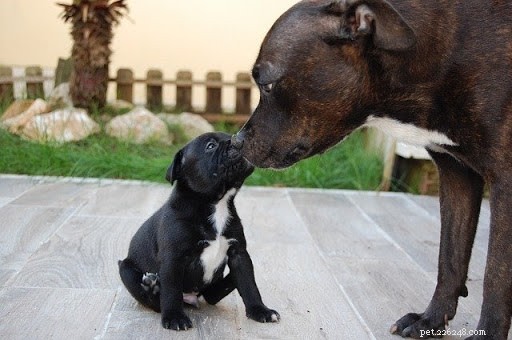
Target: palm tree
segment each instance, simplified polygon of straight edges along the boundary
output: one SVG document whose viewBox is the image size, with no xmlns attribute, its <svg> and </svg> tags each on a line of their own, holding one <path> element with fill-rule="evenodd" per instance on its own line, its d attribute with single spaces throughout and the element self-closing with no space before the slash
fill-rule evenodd
<svg viewBox="0 0 512 340">
<path fill-rule="evenodd" d="M 113 35 L 112 26 L 118 24 L 120 19 L 128 10 L 124 0 L 115 1 L 110 3 L 110 0 L 73 0 L 73 4 L 57 4 L 63 7 L 62 17 L 65 22 L 71 21 L 72 27 L 71 33 L 73 40 L 72 54 L 73 68 L 70 79 L 70 95 L 75 106 L 87 108 L 104 106 L 106 102 L 106 97 L 109 75 L 109 64 L 112 51 L 109 46 Z"/>
</svg>

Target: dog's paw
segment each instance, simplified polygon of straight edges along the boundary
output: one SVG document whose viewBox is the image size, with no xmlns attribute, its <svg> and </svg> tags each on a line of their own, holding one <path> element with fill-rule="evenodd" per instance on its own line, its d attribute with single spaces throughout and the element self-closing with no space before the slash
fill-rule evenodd
<svg viewBox="0 0 512 340">
<path fill-rule="evenodd" d="M 160 292 L 160 287 L 158 274 L 151 273 L 147 273 L 143 275 L 142 280 L 141 287 L 147 292 L 149 292 L 155 295 Z"/>
<path fill-rule="evenodd" d="M 404 316 L 391 326 L 390 333 L 399 335 L 403 337 L 418 338 L 441 338 L 446 326 L 448 323 L 448 318 L 445 314 L 444 320 L 434 320 L 434 318 L 427 317 L 423 314 L 409 313 Z"/>
<path fill-rule="evenodd" d="M 247 308 L 246 313 L 247 317 L 253 320 L 264 323 L 267 322 L 277 322 L 280 320 L 280 316 L 278 312 L 274 310 L 270 309 L 263 305 L 259 305 L 261 306 L 254 306 Z"/>
<path fill-rule="evenodd" d="M 162 326 L 167 329 L 170 329 L 179 331 L 183 330 L 187 330 L 192 327 L 192 323 L 188 316 L 184 312 L 180 311 L 172 311 L 162 316 Z"/>
</svg>

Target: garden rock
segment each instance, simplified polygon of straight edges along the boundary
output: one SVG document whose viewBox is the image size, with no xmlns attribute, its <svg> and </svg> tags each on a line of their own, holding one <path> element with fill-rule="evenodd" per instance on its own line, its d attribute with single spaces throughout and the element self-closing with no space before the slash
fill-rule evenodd
<svg viewBox="0 0 512 340">
<path fill-rule="evenodd" d="M 119 99 L 116 100 L 108 103 L 109 107 L 110 105 L 113 109 L 117 110 L 121 110 L 125 109 L 132 110 L 134 107 L 135 106 L 131 103 L 127 101 Z"/>
<path fill-rule="evenodd" d="M 172 136 L 170 135 L 166 124 L 155 115 L 146 109 L 141 107 L 138 107 L 123 115 L 118 116 L 114 118 L 106 125 L 105 129 L 107 134 L 116 138 L 139 144 L 154 141 L 159 141 L 168 143 L 172 143 Z"/>
<path fill-rule="evenodd" d="M 20 114 L 26 111 L 34 102 L 34 100 L 15 100 L 5 111 L 3 115 L 1 116 L 0 121 L 1 122 L 19 115 Z"/>
<path fill-rule="evenodd" d="M 22 136 L 28 139 L 43 142 L 66 142 L 77 141 L 85 138 L 92 134 L 97 133 L 101 130 L 99 124 L 90 118 L 84 109 L 74 108 L 58 110 L 52 112 L 35 116 L 26 124 L 21 133 Z"/>
<path fill-rule="evenodd" d="M 36 116 L 49 111 L 49 108 L 47 102 L 41 99 L 36 99 L 28 109 L 21 113 L 17 115 L 7 119 L 2 122 L 3 127 L 7 129 L 12 133 L 19 134 L 26 124 Z"/>
<path fill-rule="evenodd" d="M 53 89 L 48 100 L 48 104 L 51 110 L 55 110 L 64 108 L 73 107 L 73 103 L 69 93 L 69 82 L 64 82 L 66 83 L 62 83 Z"/>
<path fill-rule="evenodd" d="M 176 125 L 180 126 L 186 136 L 191 139 L 195 138 L 200 135 L 204 133 L 210 132 L 214 132 L 214 127 L 205 119 L 199 115 L 187 112 L 184 112 L 180 114 L 170 114 L 162 113 L 157 116 L 170 125 Z"/>
</svg>

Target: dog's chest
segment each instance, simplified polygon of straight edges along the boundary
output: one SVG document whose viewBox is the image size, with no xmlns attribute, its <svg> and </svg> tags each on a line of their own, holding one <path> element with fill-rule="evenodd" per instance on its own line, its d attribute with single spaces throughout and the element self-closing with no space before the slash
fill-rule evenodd
<svg viewBox="0 0 512 340">
<path fill-rule="evenodd" d="M 394 137 L 400 141 L 406 143 L 422 147 L 447 145 L 453 146 L 458 145 L 444 134 L 439 132 L 425 129 L 416 126 L 412 124 L 403 123 L 394 119 L 383 117 L 385 118 L 369 116 L 364 126 L 376 128 Z"/>
<path fill-rule="evenodd" d="M 216 270 L 225 262 L 230 244 L 230 240 L 223 236 L 224 229 L 229 222 L 231 216 L 228 204 L 233 195 L 236 193 L 236 189 L 230 189 L 224 196 L 213 208 L 213 213 L 210 217 L 210 221 L 216 233 L 216 239 L 208 241 L 208 246 L 204 248 L 203 252 L 201 254 L 200 258 L 204 273 L 203 280 L 207 283 L 211 281 Z"/>
</svg>

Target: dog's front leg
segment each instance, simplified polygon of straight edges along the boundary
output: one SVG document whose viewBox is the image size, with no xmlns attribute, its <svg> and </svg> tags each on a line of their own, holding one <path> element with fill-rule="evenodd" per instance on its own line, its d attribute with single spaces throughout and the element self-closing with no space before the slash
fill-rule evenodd
<svg viewBox="0 0 512 340">
<path fill-rule="evenodd" d="M 186 330 L 192 327 L 191 321 L 184 312 L 183 307 L 183 291 L 184 269 L 185 271 L 184 263 L 175 257 L 168 255 L 162 259 L 162 263 L 160 267 L 160 299 L 162 318 L 162 326 L 167 329 L 180 330 Z"/>
<path fill-rule="evenodd" d="M 485 339 L 506 340 L 511 323 L 512 311 L 512 214 L 511 210 L 512 204 L 512 184 L 508 179 L 491 183 L 491 195 L 490 199 L 491 209 L 491 220 L 488 253 L 484 281 L 483 301 L 479 323 L 477 329 L 480 334 L 472 337 L 471 339 Z"/>
<path fill-rule="evenodd" d="M 438 331 L 445 329 L 445 324 L 455 316 L 459 296 L 467 296 L 468 292 L 465 285 L 470 257 L 478 220 L 483 191 L 483 179 L 475 172 L 447 154 L 430 152 L 439 170 L 440 182 L 441 232 L 437 285 L 431 301 L 425 312 L 420 314 L 412 313 L 406 315 L 396 322 L 391 328 L 391 332 L 406 337 L 418 338 L 425 334 L 421 331 L 433 330 Z"/>
<path fill-rule="evenodd" d="M 241 249 L 237 247 L 233 247 L 229 249 L 228 261 L 228 265 L 235 282 L 236 287 L 243 301 L 246 308 L 246 314 L 249 318 L 259 322 L 277 322 L 280 318 L 279 313 L 274 310 L 268 308 L 264 305 L 258 288 L 255 281 L 253 264 L 249 255 L 245 249 Z"/>
</svg>

